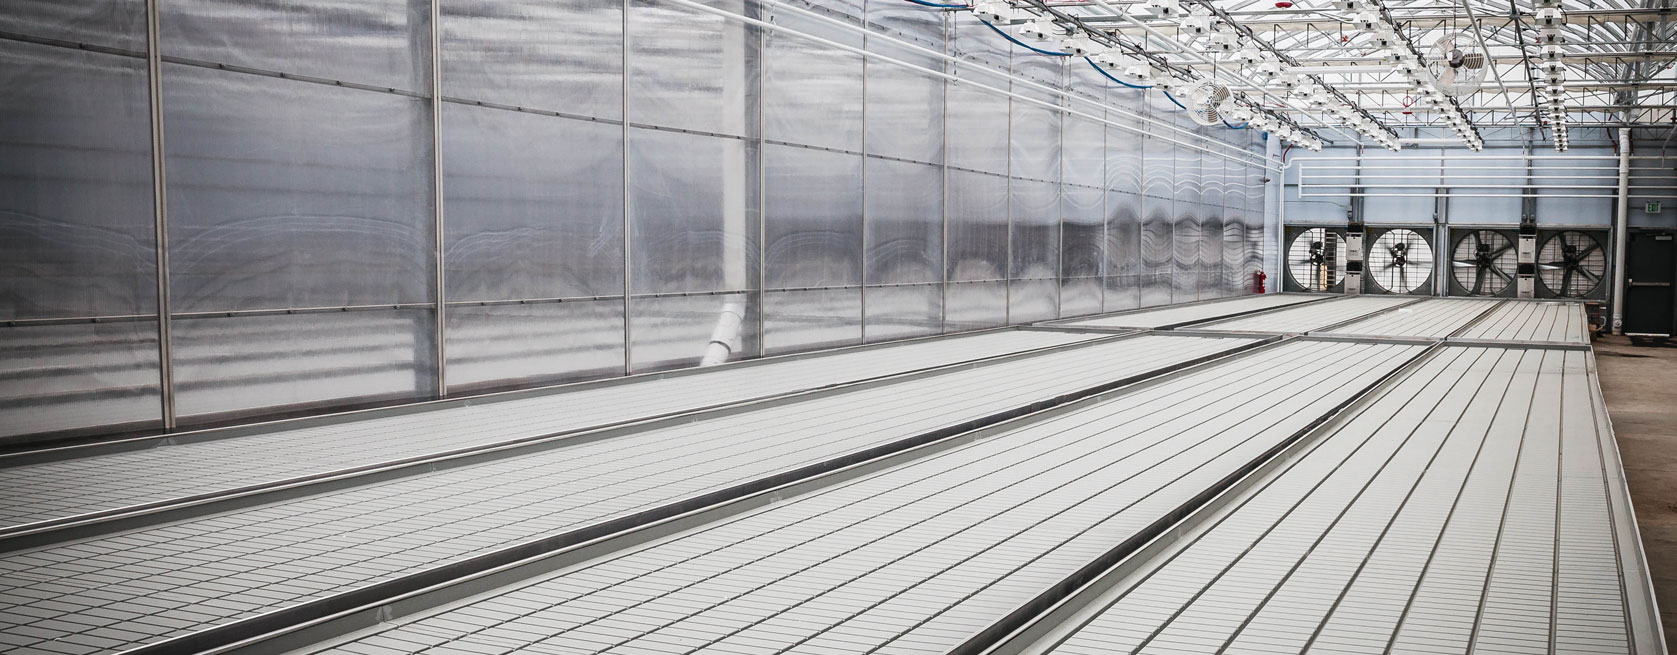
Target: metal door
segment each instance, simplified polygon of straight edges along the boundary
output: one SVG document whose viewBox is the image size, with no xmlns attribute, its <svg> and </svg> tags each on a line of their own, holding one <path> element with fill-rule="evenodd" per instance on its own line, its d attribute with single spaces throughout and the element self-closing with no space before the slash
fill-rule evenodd
<svg viewBox="0 0 1677 655">
<path fill-rule="evenodd" d="M 1628 235 L 1626 293 L 1624 301 L 1624 333 L 1633 335 L 1672 336 L 1677 318 L 1677 263 L 1674 235 L 1670 232 L 1632 232 Z"/>
</svg>

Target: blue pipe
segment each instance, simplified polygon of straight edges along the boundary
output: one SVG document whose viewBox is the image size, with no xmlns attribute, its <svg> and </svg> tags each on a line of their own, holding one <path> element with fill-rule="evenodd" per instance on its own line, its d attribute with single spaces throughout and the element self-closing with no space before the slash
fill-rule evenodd
<svg viewBox="0 0 1677 655">
<path fill-rule="evenodd" d="M 1068 53 L 1045 50 L 1033 47 L 1017 39 L 988 21 L 981 18 L 979 20 L 996 32 L 1014 44 L 1040 54 L 1051 56 L 1072 56 Z M 913 2 L 917 0 L 909 0 Z"/>
<path fill-rule="evenodd" d="M 1135 89 L 1149 89 L 1154 87 L 1150 86 L 1141 86 L 1128 83 L 1121 80 L 1111 75 L 1088 57 L 1084 57 L 1085 61 L 1087 62 L 1099 72 L 1108 79 L 1123 86 Z"/>
</svg>

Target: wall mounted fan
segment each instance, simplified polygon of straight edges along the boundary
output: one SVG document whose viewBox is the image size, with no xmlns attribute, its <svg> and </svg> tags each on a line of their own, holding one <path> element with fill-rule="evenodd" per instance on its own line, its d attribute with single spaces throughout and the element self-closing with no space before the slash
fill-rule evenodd
<svg viewBox="0 0 1677 655">
<path fill-rule="evenodd" d="M 1604 246 L 1605 234 L 1578 230 L 1562 230 L 1549 233 L 1540 241 L 1537 257 L 1538 276 L 1545 296 L 1572 298 L 1603 297 L 1604 289 L 1603 281 L 1607 273 L 1607 260 Z"/>
<path fill-rule="evenodd" d="M 1489 296 L 1504 296 L 1513 294 L 1517 265 L 1514 237 L 1503 231 L 1487 229 L 1466 229 L 1456 233 L 1450 261 L 1454 295 Z"/>
<path fill-rule="evenodd" d="M 1371 235 L 1373 239 L 1366 260 L 1366 269 L 1372 285 L 1378 291 L 1396 294 L 1427 293 L 1434 260 L 1434 251 L 1426 235 L 1416 230 L 1407 228 L 1393 228 Z"/>
<path fill-rule="evenodd" d="M 1286 266 L 1290 283 L 1295 290 L 1312 291 L 1331 291 L 1342 287 L 1346 269 L 1347 251 L 1344 235 L 1335 230 L 1321 227 L 1297 229 L 1289 241 Z"/>
</svg>

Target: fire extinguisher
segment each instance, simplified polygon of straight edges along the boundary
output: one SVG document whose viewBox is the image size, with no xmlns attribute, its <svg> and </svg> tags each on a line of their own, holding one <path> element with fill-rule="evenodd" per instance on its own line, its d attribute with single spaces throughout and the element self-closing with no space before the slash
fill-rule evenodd
<svg viewBox="0 0 1677 655">
<path fill-rule="evenodd" d="M 1266 274 L 1261 270 L 1257 270 L 1253 272 L 1252 287 L 1252 291 L 1256 294 L 1261 294 L 1265 293 Z"/>
</svg>

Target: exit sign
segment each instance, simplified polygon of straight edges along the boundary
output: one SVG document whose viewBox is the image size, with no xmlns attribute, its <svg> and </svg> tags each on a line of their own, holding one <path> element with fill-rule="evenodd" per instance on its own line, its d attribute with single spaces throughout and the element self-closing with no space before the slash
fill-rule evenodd
<svg viewBox="0 0 1677 655">
<path fill-rule="evenodd" d="M 1657 201 L 1646 202 L 1645 209 L 1645 213 L 1659 213 L 1661 210 L 1661 203 Z"/>
</svg>

